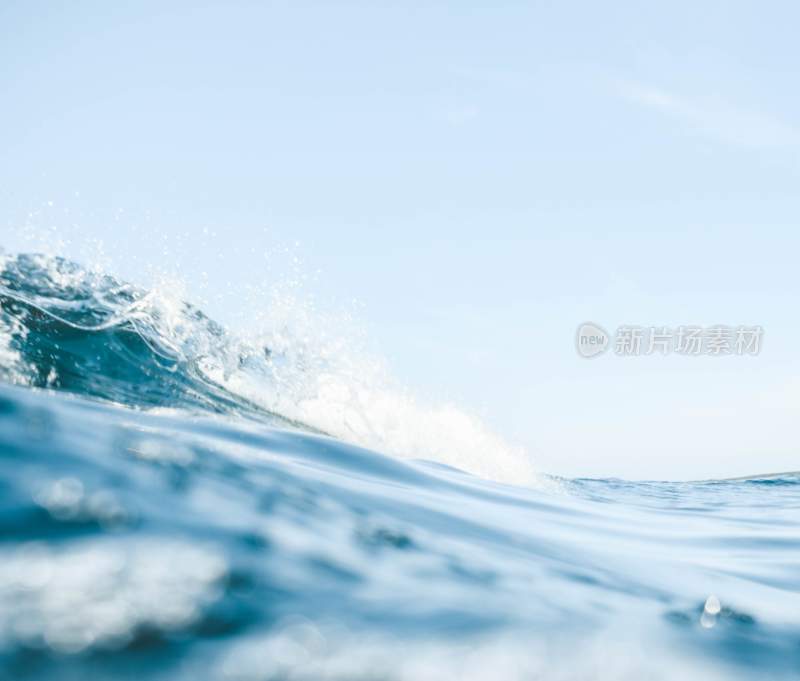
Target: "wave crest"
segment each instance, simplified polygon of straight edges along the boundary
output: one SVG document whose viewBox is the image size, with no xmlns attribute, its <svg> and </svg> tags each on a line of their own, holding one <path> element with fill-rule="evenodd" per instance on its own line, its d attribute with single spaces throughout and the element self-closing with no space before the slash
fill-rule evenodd
<svg viewBox="0 0 800 681">
<path fill-rule="evenodd" d="M 434 460 L 495 480 L 530 484 L 539 480 L 524 449 L 510 446 L 490 431 L 479 419 L 452 405 L 425 405 L 395 383 L 382 360 L 367 355 L 328 332 L 325 318 L 285 299 L 275 302 L 259 314 L 261 330 L 252 335 L 234 334 L 182 299 L 175 287 L 158 287 L 148 291 L 54 255 L 23 254 L 0 259 L 0 365 L 4 380 L 67 391 L 135 408 L 171 408 L 200 410 L 258 419 L 272 425 L 298 427 L 332 436 L 396 456 Z"/>
</svg>

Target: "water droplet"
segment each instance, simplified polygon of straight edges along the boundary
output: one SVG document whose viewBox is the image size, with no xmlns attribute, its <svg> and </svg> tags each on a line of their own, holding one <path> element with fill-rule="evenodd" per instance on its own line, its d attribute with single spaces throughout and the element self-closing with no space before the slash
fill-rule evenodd
<svg viewBox="0 0 800 681">
<path fill-rule="evenodd" d="M 705 603 L 704 612 L 710 615 L 715 616 L 719 614 L 721 610 L 721 605 L 719 600 L 716 596 L 712 594 L 707 599 Z"/>
</svg>

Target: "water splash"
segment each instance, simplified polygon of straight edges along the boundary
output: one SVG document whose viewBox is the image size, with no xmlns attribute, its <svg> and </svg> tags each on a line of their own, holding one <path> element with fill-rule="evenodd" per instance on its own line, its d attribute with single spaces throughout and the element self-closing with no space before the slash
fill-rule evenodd
<svg viewBox="0 0 800 681">
<path fill-rule="evenodd" d="M 366 353 L 354 334 L 336 334 L 337 322 L 284 290 L 272 296 L 265 308 L 253 314 L 257 330 L 248 334 L 231 332 L 185 301 L 181 282 L 166 279 L 147 291 L 120 281 L 98 269 L 88 269 L 56 256 L 29 254 L 5 258 L 0 271 L 0 347 L 6 354 L 2 365 L 19 380 L 27 371 L 35 385 L 66 390 L 140 408 L 180 407 L 276 418 L 273 422 L 303 427 L 404 458 L 421 458 L 440 462 L 495 480 L 534 484 L 540 481 L 525 449 L 507 444 L 476 417 L 453 405 L 424 404 L 394 380 L 384 361 Z"/>
</svg>

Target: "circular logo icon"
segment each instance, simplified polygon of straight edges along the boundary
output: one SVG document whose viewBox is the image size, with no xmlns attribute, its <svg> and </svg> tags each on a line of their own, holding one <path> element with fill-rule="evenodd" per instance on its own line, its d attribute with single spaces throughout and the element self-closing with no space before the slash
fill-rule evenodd
<svg viewBox="0 0 800 681">
<path fill-rule="evenodd" d="M 603 328 L 596 324 L 589 322 L 585 322 L 578 327 L 576 334 L 576 346 L 579 356 L 586 358 L 591 358 L 599 355 L 603 353 L 608 349 L 609 343 L 609 335 Z"/>
</svg>

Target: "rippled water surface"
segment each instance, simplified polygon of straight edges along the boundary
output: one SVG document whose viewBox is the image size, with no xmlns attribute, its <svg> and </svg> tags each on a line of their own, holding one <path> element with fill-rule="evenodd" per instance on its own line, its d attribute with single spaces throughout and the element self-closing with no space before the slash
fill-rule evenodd
<svg viewBox="0 0 800 681">
<path fill-rule="evenodd" d="M 800 679 L 800 477 L 796 473 L 733 481 L 631 483 L 618 480 L 558 480 L 533 474 L 468 424 L 427 452 L 416 447 L 414 419 L 398 423 L 389 439 L 368 415 L 320 397 L 319 378 L 334 371 L 270 338 L 244 344 L 192 307 L 172 303 L 56 258 L 5 257 L 0 281 L 0 678 L 21 679 Z M 504 473 L 488 481 L 478 455 L 484 448 Z M 410 457 L 397 458 L 407 444 Z"/>
</svg>

